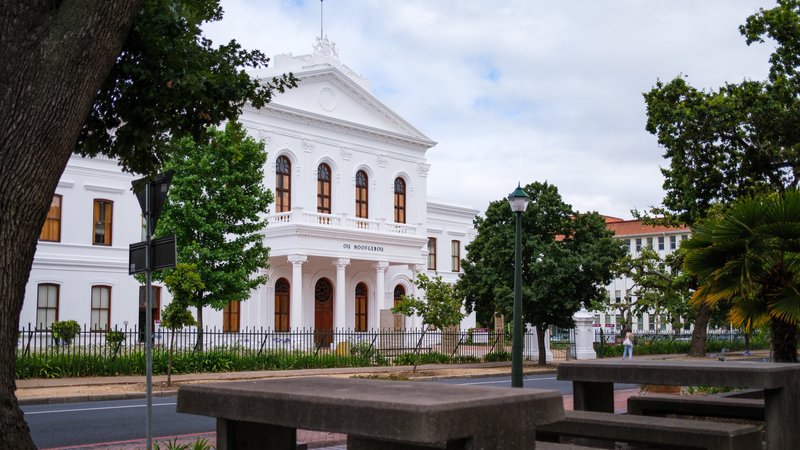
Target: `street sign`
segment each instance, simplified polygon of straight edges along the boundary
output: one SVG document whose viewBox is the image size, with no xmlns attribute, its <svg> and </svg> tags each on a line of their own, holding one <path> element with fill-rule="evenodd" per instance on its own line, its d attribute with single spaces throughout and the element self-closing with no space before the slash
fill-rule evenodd
<svg viewBox="0 0 800 450">
<path fill-rule="evenodd" d="M 150 270 L 153 271 L 168 268 L 174 268 L 176 265 L 176 239 L 174 235 L 151 240 L 153 261 Z M 134 274 L 144 272 L 148 270 L 146 266 L 146 242 L 140 242 L 138 243 L 130 244 L 129 253 L 129 274 Z"/>
<path fill-rule="evenodd" d="M 157 175 L 151 180 L 144 178 L 132 181 L 133 190 L 139 202 L 143 213 L 146 213 L 147 204 L 145 184 L 150 184 L 150 210 L 151 220 L 149 232 L 154 232 L 158 220 L 162 209 L 167 197 L 168 192 L 174 173 L 173 169 L 166 172 L 167 173 Z"/>
</svg>

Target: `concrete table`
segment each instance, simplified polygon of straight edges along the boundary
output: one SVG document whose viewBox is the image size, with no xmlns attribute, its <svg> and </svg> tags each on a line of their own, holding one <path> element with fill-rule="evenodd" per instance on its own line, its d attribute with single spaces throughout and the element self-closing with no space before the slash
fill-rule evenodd
<svg viewBox="0 0 800 450">
<path fill-rule="evenodd" d="M 412 449 L 435 448 L 460 449 L 531 449 L 535 447 L 535 425 L 562 420 L 564 416 L 562 395 L 556 391 L 447 385 L 430 383 L 320 377 L 293 378 L 181 386 L 178 393 L 177 412 L 217 417 L 217 448 L 221 450 L 240 448 L 261 448 L 295 450 L 297 428 L 348 434 L 348 449 Z"/>
<path fill-rule="evenodd" d="M 557 379 L 573 381 L 574 410 L 614 412 L 613 383 L 624 383 L 688 386 L 712 386 L 764 389 L 767 448 L 771 450 L 800 449 L 800 378 L 800 364 L 706 360 L 674 361 L 642 360 L 624 361 L 613 359 L 587 361 L 572 361 L 558 365 Z"/>
</svg>

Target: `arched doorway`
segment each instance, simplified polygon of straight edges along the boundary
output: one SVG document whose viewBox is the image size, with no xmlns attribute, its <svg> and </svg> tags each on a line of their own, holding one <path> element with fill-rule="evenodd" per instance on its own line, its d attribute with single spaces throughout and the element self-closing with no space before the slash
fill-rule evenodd
<svg viewBox="0 0 800 450">
<path fill-rule="evenodd" d="M 326 278 L 321 278 L 316 283 L 314 292 L 315 300 L 315 343 L 319 346 L 323 346 L 330 345 L 332 341 L 333 323 L 333 312 L 332 283 Z"/>
<path fill-rule="evenodd" d="M 400 284 L 395 286 L 393 293 L 393 306 L 397 306 L 406 294 L 404 286 Z M 394 331 L 403 331 L 405 327 L 405 316 L 401 314 L 395 314 L 393 324 Z"/>
</svg>

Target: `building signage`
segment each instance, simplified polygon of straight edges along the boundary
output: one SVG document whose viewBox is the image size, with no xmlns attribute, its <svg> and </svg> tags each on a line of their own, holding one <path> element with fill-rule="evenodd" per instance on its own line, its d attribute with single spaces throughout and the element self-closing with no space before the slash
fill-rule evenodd
<svg viewBox="0 0 800 450">
<path fill-rule="evenodd" d="M 384 247 L 376 245 L 366 244 L 345 243 L 341 246 L 346 250 L 352 250 L 370 252 L 380 253 L 384 252 Z"/>
</svg>

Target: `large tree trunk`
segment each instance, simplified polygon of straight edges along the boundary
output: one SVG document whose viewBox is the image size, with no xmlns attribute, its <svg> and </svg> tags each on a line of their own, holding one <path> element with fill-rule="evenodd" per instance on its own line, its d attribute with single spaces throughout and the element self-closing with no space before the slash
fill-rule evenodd
<svg viewBox="0 0 800 450">
<path fill-rule="evenodd" d="M 773 358 L 775 362 L 797 362 L 797 343 L 798 333 L 797 326 L 791 323 L 772 317 L 771 322 Z"/>
<path fill-rule="evenodd" d="M 538 365 L 546 365 L 547 363 L 546 359 L 545 342 L 545 335 L 549 325 L 541 324 L 536 328 L 537 332 L 537 341 L 539 349 L 538 354 Z"/>
<path fill-rule="evenodd" d="M 59 179 L 75 146 L 80 130 L 98 91 L 114 64 L 141 4 L 141 0 L 63 0 L 18 0 L 5 2 L 0 9 L 0 139 L 0 258 L 0 449 L 35 448 L 15 396 L 15 354 L 20 313 L 39 235 Z"/>
<path fill-rule="evenodd" d="M 202 352 L 204 348 L 203 311 L 203 306 L 197 306 L 197 338 L 196 343 L 194 348 L 195 352 Z"/>
<path fill-rule="evenodd" d="M 693 329 L 689 353 L 689 356 L 694 357 L 705 357 L 707 348 L 707 330 L 710 317 L 710 311 L 708 305 L 702 303 L 698 310 Z"/>
</svg>

